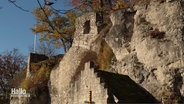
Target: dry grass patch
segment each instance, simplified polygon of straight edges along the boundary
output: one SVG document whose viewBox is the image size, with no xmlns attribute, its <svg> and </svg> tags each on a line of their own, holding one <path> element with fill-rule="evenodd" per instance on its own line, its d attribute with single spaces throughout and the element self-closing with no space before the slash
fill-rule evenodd
<svg viewBox="0 0 184 104">
<path fill-rule="evenodd" d="M 100 53 L 98 54 L 97 61 L 96 61 L 99 66 L 100 69 L 106 69 L 111 67 L 111 63 L 112 59 L 114 56 L 114 54 L 112 50 L 109 45 L 104 41 L 106 40 L 103 40 L 101 46 Z"/>
<path fill-rule="evenodd" d="M 30 78 L 27 78 L 22 81 L 19 86 L 20 87 L 25 89 L 29 92 L 33 94 L 38 92 L 38 90 L 42 90 L 41 89 L 46 87 L 49 79 L 50 77 L 50 73 L 52 69 L 58 65 L 62 57 L 59 56 L 59 58 L 56 56 L 52 57 L 51 57 L 47 60 L 36 63 L 31 63 L 31 72 L 32 70 L 31 74 L 32 74 Z"/>
</svg>

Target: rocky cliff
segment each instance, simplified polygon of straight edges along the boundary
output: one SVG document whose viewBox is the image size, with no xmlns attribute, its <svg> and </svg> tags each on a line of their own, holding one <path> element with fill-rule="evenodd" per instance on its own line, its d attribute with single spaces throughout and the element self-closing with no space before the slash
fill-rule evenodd
<svg viewBox="0 0 184 104">
<path fill-rule="evenodd" d="M 184 39 L 183 37 L 184 33 L 183 28 L 184 24 L 183 19 L 183 10 L 184 6 L 182 1 L 169 1 L 165 2 L 161 2 L 153 1 L 147 6 L 143 5 L 138 5 L 133 8 L 135 12 L 131 12 L 123 10 L 117 11 L 111 15 L 111 20 L 113 25 L 109 33 L 106 38 L 106 40 L 112 48 L 118 60 L 118 62 L 113 66 L 114 70 L 118 73 L 127 75 L 131 77 L 135 81 L 145 88 L 152 94 L 160 101 L 165 102 L 171 102 L 175 103 L 181 101 L 184 95 L 183 72 L 184 71 L 183 66 L 184 65 L 183 60 Z M 121 26 L 124 28 L 119 29 L 117 28 Z M 120 31 L 126 31 L 121 33 Z"/>
</svg>

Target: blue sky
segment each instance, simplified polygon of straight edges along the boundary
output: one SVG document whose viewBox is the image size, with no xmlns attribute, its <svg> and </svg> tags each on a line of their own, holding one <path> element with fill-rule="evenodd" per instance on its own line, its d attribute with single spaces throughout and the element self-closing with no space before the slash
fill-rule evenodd
<svg viewBox="0 0 184 104">
<path fill-rule="evenodd" d="M 0 9 L 0 53 L 5 51 L 7 50 L 11 50 L 14 48 L 21 50 L 19 51 L 25 55 L 27 55 L 29 52 L 29 48 L 32 44 L 33 46 L 34 38 L 34 34 L 32 33 L 30 28 L 35 26 L 34 25 L 34 24 L 36 21 L 35 17 L 30 13 L 22 11 L 14 6 L 14 5 L 8 2 L 8 0 L 0 0 L 0 7 L 2 7 L 2 9 Z M 19 5 L 25 9 L 32 11 L 34 7 L 38 6 L 36 0 L 16 0 L 18 5 Z M 57 3 L 53 5 L 55 7 L 59 9 L 68 9 L 69 7 L 69 0 L 57 0 Z M 44 0 L 39 0 L 42 1 Z"/>
</svg>

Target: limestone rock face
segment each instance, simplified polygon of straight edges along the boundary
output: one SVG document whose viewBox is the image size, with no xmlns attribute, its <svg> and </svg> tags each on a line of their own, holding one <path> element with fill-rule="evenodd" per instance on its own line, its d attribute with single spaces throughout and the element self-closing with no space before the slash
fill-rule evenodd
<svg viewBox="0 0 184 104">
<path fill-rule="evenodd" d="M 137 7 L 137 11 L 135 17 L 134 33 L 132 39 L 131 47 L 137 52 L 137 56 L 140 62 L 144 63 L 147 67 L 152 67 L 164 65 L 179 61 L 182 62 L 183 40 L 183 35 L 182 37 L 183 31 L 183 26 L 184 24 L 182 23 L 183 19 L 183 11 L 180 3 L 178 2 L 161 3 L 161 4 L 157 2 L 151 2 L 151 4 L 146 9 L 143 7 Z M 158 32 L 154 34 L 162 35 L 158 33 L 163 33 L 163 35 L 164 36 L 160 38 L 154 37 L 156 38 L 150 38 L 154 33 L 152 32 Z"/>
<path fill-rule="evenodd" d="M 115 54 L 117 60 L 121 60 L 123 58 L 128 54 L 129 54 L 130 48 L 130 41 L 133 31 L 134 16 L 135 12 L 133 11 L 127 11 L 123 9 L 118 11 L 117 11 L 111 14 L 110 19 L 111 17 L 112 26 L 109 32 L 106 36 L 106 38 L 105 38 L 107 42 L 110 46 Z"/>
<path fill-rule="evenodd" d="M 142 5 L 136 5 L 134 8 L 135 14 L 134 12 L 130 12 L 126 10 L 125 11 L 121 10 L 117 11 L 111 15 L 111 20 L 113 24 L 109 33 L 106 38 L 107 43 L 110 45 L 113 50 L 118 61 L 113 67 L 116 72 L 122 74 L 128 75 L 130 77 L 135 81 L 145 88 L 159 100 L 165 103 L 173 101 L 173 103 L 180 102 L 184 94 L 184 86 L 183 82 L 184 78 L 184 64 L 183 60 L 184 50 L 184 36 L 183 38 L 184 33 L 183 28 L 184 30 L 184 7 L 182 1 L 170 1 L 164 2 L 151 1 L 151 2 L 148 6 Z M 127 24 L 131 23 L 129 26 L 134 30 L 129 29 L 128 33 L 129 37 L 124 31 L 128 28 Z M 127 43 L 131 49 L 127 53 Z M 129 39 L 125 39 L 126 36 Z M 120 41 L 115 41 L 116 39 Z M 130 19 L 132 19 L 130 23 Z"/>
</svg>

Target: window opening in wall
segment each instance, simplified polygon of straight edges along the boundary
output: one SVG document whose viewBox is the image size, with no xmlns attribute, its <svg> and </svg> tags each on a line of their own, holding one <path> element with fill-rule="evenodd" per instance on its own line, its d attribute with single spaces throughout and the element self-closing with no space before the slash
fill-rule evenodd
<svg viewBox="0 0 184 104">
<path fill-rule="evenodd" d="M 89 20 L 85 22 L 83 27 L 84 29 L 83 34 L 88 34 L 90 31 L 90 20 Z"/>
</svg>

